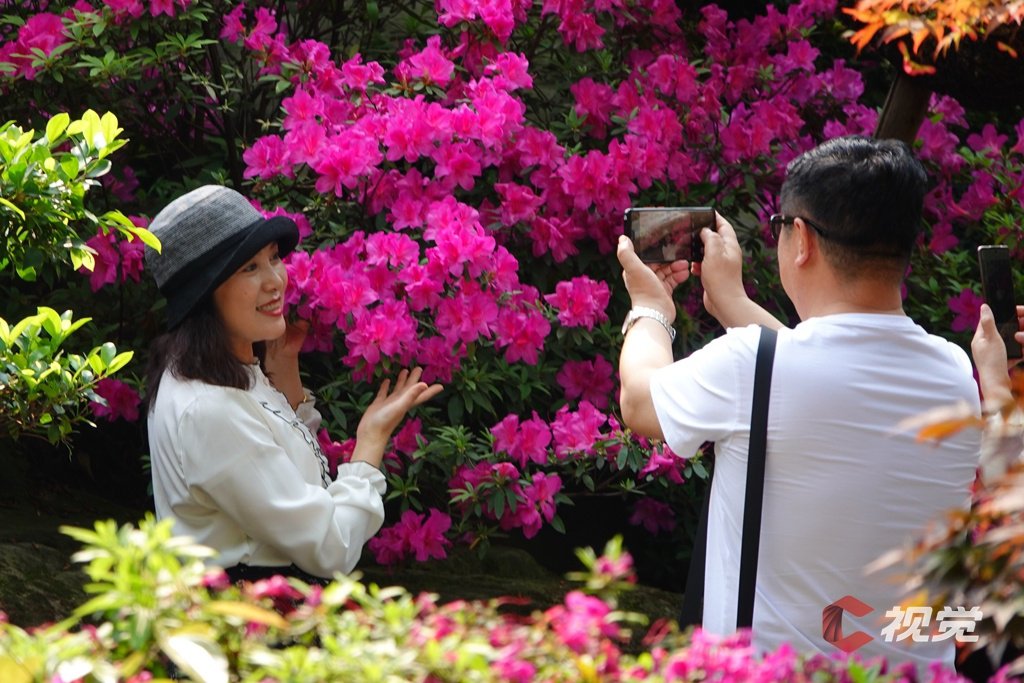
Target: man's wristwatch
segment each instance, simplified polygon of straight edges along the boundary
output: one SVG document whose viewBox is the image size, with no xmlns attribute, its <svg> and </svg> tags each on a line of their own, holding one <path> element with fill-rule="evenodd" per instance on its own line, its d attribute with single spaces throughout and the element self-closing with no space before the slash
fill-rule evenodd
<svg viewBox="0 0 1024 683">
<path fill-rule="evenodd" d="M 670 341 L 674 341 L 676 335 L 676 331 L 671 325 L 666 316 L 656 309 L 642 306 L 635 306 L 629 312 L 626 317 L 621 330 L 623 337 L 640 318 L 650 318 L 655 320 L 663 326 L 670 336 Z"/>
</svg>

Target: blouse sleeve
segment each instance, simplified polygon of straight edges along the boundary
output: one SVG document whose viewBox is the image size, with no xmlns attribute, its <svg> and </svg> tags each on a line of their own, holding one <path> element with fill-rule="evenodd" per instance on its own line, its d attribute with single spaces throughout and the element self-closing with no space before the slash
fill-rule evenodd
<svg viewBox="0 0 1024 683">
<path fill-rule="evenodd" d="M 258 406 L 241 390 L 229 390 L 223 394 L 200 397 L 184 413 L 178 427 L 185 477 L 190 489 L 205 496 L 254 540 L 276 547 L 303 570 L 315 575 L 328 577 L 337 572 L 349 573 L 359 560 L 363 544 L 381 528 L 384 517 L 382 496 L 385 490 L 384 476 L 374 468 L 352 468 L 326 488 L 306 482 L 284 449 L 277 443 Z"/>
</svg>

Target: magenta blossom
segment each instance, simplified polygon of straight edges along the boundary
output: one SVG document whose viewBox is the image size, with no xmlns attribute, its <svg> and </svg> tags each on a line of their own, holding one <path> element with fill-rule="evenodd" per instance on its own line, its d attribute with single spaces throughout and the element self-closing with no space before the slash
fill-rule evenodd
<svg viewBox="0 0 1024 683">
<path fill-rule="evenodd" d="M 444 559 L 451 542 L 445 536 L 451 525 L 450 517 L 439 510 L 432 508 L 427 516 L 408 509 L 397 524 L 383 530 L 369 542 L 368 546 L 378 562 L 382 564 L 394 564 L 413 554 L 418 561 L 425 561 L 429 559 Z"/>
<path fill-rule="evenodd" d="M 954 318 L 950 328 L 955 332 L 961 332 L 976 329 L 980 315 L 980 305 L 985 302 L 982 297 L 969 288 L 964 288 L 959 295 L 948 300 L 948 308 L 954 313 Z"/>
<path fill-rule="evenodd" d="M 527 463 L 546 464 L 548 457 L 548 449 L 552 436 L 549 425 L 533 411 L 532 418 L 521 422 L 518 416 L 510 414 L 492 428 L 491 432 L 495 439 L 494 446 L 495 452 L 506 452 L 521 469 L 526 469 Z"/>
<path fill-rule="evenodd" d="M 614 368 L 603 356 L 597 356 L 591 361 L 566 361 L 556 376 L 557 383 L 564 389 L 567 399 L 581 399 L 589 402 L 599 409 L 606 409 L 609 403 L 609 395 L 614 388 Z"/>
<path fill-rule="evenodd" d="M 89 406 L 95 416 L 110 421 L 121 419 L 131 422 L 138 421 L 139 414 L 140 396 L 134 388 L 122 381 L 111 378 L 105 378 L 96 383 L 95 391 L 106 403 L 90 401 Z"/>
<path fill-rule="evenodd" d="M 593 280 L 587 276 L 578 276 L 569 281 L 559 282 L 554 293 L 545 295 L 545 300 L 558 311 L 557 316 L 559 321 L 563 326 L 570 327 L 580 326 L 590 330 L 597 324 L 608 320 L 606 309 L 610 300 L 610 289 L 607 282 Z"/>
<path fill-rule="evenodd" d="M 565 606 L 556 606 L 549 609 L 545 614 L 555 632 L 566 646 L 580 654 L 587 652 L 603 638 L 618 639 L 621 635 L 619 627 L 608 618 L 612 610 L 609 606 L 598 598 L 587 595 L 579 591 L 571 591 L 565 597 Z"/>
<path fill-rule="evenodd" d="M 563 406 L 557 413 L 555 419 L 552 423 L 556 455 L 562 460 L 573 455 L 590 453 L 594 446 L 595 442 L 601 438 L 601 429 L 609 419 L 586 400 L 580 402 L 578 410 L 574 412 L 570 411 L 568 406 Z"/>
<path fill-rule="evenodd" d="M 506 511 L 500 521 L 501 528 L 507 530 L 515 528 L 521 528 L 526 539 L 533 538 L 540 530 L 544 522 L 551 522 L 554 517 L 557 507 L 555 497 L 561 491 L 562 485 L 561 478 L 557 475 L 548 475 L 538 472 L 533 475 L 532 482 L 520 491 L 520 499 L 514 511 Z"/>
<path fill-rule="evenodd" d="M 668 532 L 672 531 L 676 525 L 675 515 L 669 504 L 649 498 L 641 498 L 634 506 L 633 512 L 629 518 L 629 523 L 636 526 L 642 526 L 649 534 L 656 535 L 663 531 Z"/>
</svg>

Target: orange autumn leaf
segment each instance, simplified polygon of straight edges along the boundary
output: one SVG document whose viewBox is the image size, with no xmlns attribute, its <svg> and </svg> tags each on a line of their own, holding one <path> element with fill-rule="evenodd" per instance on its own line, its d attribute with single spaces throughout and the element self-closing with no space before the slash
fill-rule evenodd
<svg viewBox="0 0 1024 683">
<path fill-rule="evenodd" d="M 934 66 L 921 64 L 913 60 L 910 55 L 907 47 L 905 43 L 900 43 L 899 46 L 900 51 L 903 56 L 903 68 L 905 73 L 910 76 L 935 74 L 936 70 Z"/>
<path fill-rule="evenodd" d="M 898 431 L 916 431 L 916 438 L 917 442 L 932 441 L 940 441 L 968 428 L 983 428 L 986 424 L 984 418 L 979 414 L 975 413 L 973 408 L 965 402 L 961 402 L 955 405 L 940 407 L 901 421 L 897 426 Z"/>
<path fill-rule="evenodd" d="M 985 38 L 1004 26 L 1020 27 L 1024 21 L 1024 2 L 1004 2 L 997 0 L 860 0 L 855 7 L 842 10 L 865 27 L 851 34 L 850 40 L 859 49 L 863 48 L 880 32 L 884 43 L 897 42 L 902 46 L 909 44 L 911 53 L 916 55 L 934 39 L 933 58 L 952 48 L 958 49 L 962 40 L 978 41 Z M 931 69 L 917 62 L 904 65 L 908 73 L 928 73 Z M 998 42 L 997 48 L 1016 57 L 1017 51 L 1004 42 Z"/>
</svg>

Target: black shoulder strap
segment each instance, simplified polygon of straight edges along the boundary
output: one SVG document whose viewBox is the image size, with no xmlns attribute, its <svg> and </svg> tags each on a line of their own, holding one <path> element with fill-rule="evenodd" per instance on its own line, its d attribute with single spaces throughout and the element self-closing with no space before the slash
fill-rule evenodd
<svg viewBox="0 0 1024 683">
<path fill-rule="evenodd" d="M 756 577 L 756 568 L 759 542 L 766 446 L 767 418 L 771 379 L 777 333 L 762 326 L 755 368 L 747 478 L 742 541 L 738 604 L 737 628 L 751 627 Z M 679 624 L 681 628 L 702 623 L 703 613 L 707 535 L 711 485 L 710 480 L 706 488 L 699 525 L 695 536 Z"/>
<path fill-rule="evenodd" d="M 777 335 L 775 331 L 762 326 L 755 371 L 743 523 L 740 568 L 738 590 L 737 629 L 752 627 L 763 500 L 767 436 L 767 425 L 773 362 Z"/>
</svg>

